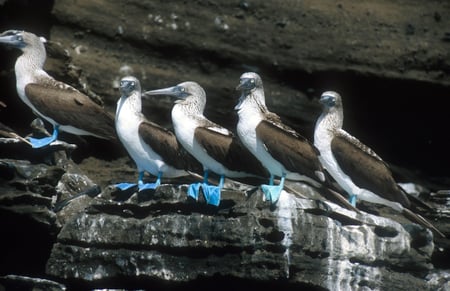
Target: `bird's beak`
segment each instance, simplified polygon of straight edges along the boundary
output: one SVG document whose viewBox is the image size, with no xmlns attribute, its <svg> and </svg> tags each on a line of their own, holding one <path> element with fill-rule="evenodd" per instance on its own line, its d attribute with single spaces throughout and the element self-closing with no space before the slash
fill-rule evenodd
<svg viewBox="0 0 450 291">
<path fill-rule="evenodd" d="M 238 104 L 233 108 L 238 111 L 242 108 L 242 107 L 245 97 L 246 99 L 246 94 L 255 87 L 255 83 L 253 79 L 249 78 L 240 78 L 240 82 L 238 86 L 236 88 L 237 91 L 242 91 L 242 93 L 238 100 Z"/>
<path fill-rule="evenodd" d="M 6 31 L 1 34 L 0 35 L 0 43 L 4 44 L 8 46 L 20 48 L 24 46 L 23 38 L 14 31 Z"/>
<path fill-rule="evenodd" d="M 179 86 L 172 86 L 174 87 L 170 87 L 166 88 L 147 91 L 143 94 L 146 96 L 157 95 L 166 95 L 171 96 L 182 99 L 186 98 L 189 94 L 185 92 L 183 87 Z"/>
<path fill-rule="evenodd" d="M 0 34 L 0 43 L 11 46 L 15 46 L 16 42 L 13 35 L 9 35 L 1 36 Z"/>
</svg>

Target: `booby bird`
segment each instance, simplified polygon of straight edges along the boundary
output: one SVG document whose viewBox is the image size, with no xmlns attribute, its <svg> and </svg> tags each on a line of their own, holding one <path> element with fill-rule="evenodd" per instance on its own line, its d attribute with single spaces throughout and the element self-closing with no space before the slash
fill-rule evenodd
<svg viewBox="0 0 450 291">
<path fill-rule="evenodd" d="M 201 186 L 206 200 L 209 204 L 219 206 L 221 189 L 223 185 L 225 177 L 236 178 L 247 177 L 251 176 L 258 177 L 267 177 L 268 173 L 264 168 L 241 143 L 238 138 L 232 132 L 208 119 L 203 115 L 206 103 L 206 94 L 204 90 L 198 83 L 192 82 L 184 82 L 175 86 L 157 90 L 147 91 L 145 95 L 166 95 L 173 96 L 178 98 L 171 112 L 174 129 L 177 138 L 184 148 L 198 160 L 203 165 L 204 171 L 204 182 L 200 183 L 190 184 L 188 191 L 188 195 L 197 200 Z M 207 181 L 209 170 L 221 176 L 219 186 L 214 186 L 208 185 Z"/>
<path fill-rule="evenodd" d="M 319 158 L 323 166 L 327 171 L 335 180 L 350 196 L 350 203 L 355 206 L 357 198 L 373 203 L 385 205 L 405 214 L 410 218 L 418 223 L 434 230 L 442 236 L 444 235 L 421 216 L 410 211 L 411 203 L 404 190 L 396 183 L 388 166 L 374 151 L 344 130 L 342 129 L 344 116 L 342 98 L 337 92 L 332 91 L 328 91 L 321 95 L 320 102 L 323 107 L 323 111 L 316 123 L 314 135 L 314 144 L 320 152 Z"/>
<path fill-rule="evenodd" d="M 167 129 L 147 120 L 141 112 L 142 107 L 141 100 L 141 88 L 139 80 L 132 76 L 128 76 L 121 79 L 120 84 L 120 88 L 121 96 L 117 103 L 115 122 L 117 134 L 120 140 L 136 164 L 139 173 L 138 182 L 138 187 L 140 191 L 147 189 L 154 189 L 161 184 L 161 179 L 163 175 L 170 178 L 189 175 L 188 170 L 193 171 L 199 171 L 201 168 L 200 164 L 181 147 L 173 133 Z M 158 178 L 155 183 L 143 183 L 144 170 Z M 120 183 L 115 186 L 123 191 L 137 185 L 132 183 Z"/>
<path fill-rule="evenodd" d="M 14 30 L 9 30 L 0 34 L 0 43 L 22 50 L 22 55 L 18 57 L 15 64 L 16 84 L 18 94 L 22 101 L 36 114 L 53 125 L 53 133 L 51 137 L 46 137 L 41 139 L 29 138 L 34 148 L 38 148 L 46 146 L 56 140 L 60 130 L 77 135 L 91 135 L 99 138 L 116 140 L 114 125 L 114 117 L 93 101 L 87 96 L 83 94 L 76 89 L 62 82 L 56 80 L 50 76 L 42 69 L 46 59 L 45 39 L 29 32 Z"/>
<path fill-rule="evenodd" d="M 278 200 L 280 194 L 283 189 L 285 179 L 301 181 L 307 182 L 315 186 L 319 187 L 321 182 L 325 182 L 325 177 L 322 167 L 318 158 L 318 151 L 308 140 L 292 129 L 283 124 L 279 116 L 269 111 L 265 103 L 265 98 L 262 80 L 259 75 L 253 72 L 248 72 L 241 75 L 239 85 L 235 88 L 242 92 L 238 103 L 235 107 L 238 113 L 239 119 L 237 126 L 237 133 L 243 143 L 269 171 L 270 175 L 270 180 L 269 185 L 263 184 L 261 187 L 267 199 L 274 203 Z M 274 185 L 274 176 L 282 177 L 279 186 Z"/>
</svg>

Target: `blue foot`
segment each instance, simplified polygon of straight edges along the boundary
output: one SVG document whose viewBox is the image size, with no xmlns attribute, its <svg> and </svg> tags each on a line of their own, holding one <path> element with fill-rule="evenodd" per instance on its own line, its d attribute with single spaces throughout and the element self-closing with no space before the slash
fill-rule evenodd
<svg viewBox="0 0 450 291">
<path fill-rule="evenodd" d="M 160 183 L 155 182 L 157 183 L 152 183 L 140 184 L 138 185 L 139 191 L 147 190 L 149 189 L 153 190 L 157 188 L 160 184 Z"/>
<path fill-rule="evenodd" d="M 31 144 L 33 148 L 40 148 L 44 147 L 57 140 L 58 135 L 59 131 L 59 127 L 57 124 L 54 128 L 52 135 L 53 136 L 38 139 L 30 137 L 29 139 Z"/>
<path fill-rule="evenodd" d="M 140 171 L 139 173 L 138 180 L 138 187 L 139 191 L 147 190 L 149 189 L 153 190 L 157 188 L 161 183 L 162 172 L 158 172 L 157 181 L 156 179 L 155 183 L 144 183 L 143 180 L 144 175 L 144 171 Z"/>
<path fill-rule="evenodd" d="M 349 201 L 352 205 L 352 206 L 356 207 L 356 195 L 350 195 L 349 200 Z"/>
<path fill-rule="evenodd" d="M 196 201 L 198 201 L 199 192 L 200 186 L 203 184 L 201 183 L 194 183 L 189 185 L 187 193 L 189 198 L 190 197 L 192 198 Z"/>
<path fill-rule="evenodd" d="M 266 201 L 270 201 L 273 205 L 274 204 L 278 201 L 280 194 L 283 189 L 283 186 L 281 185 L 276 186 L 263 184 L 264 185 L 261 185 L 262 190 L 265 195 Z"/>
<path fill-rule="evenodd" d="M 30 137 L 29 139 L 31 144 L 33 148 L 40 148 L 44 147 L 48 145 L 56 140 L 57 139 L 52 136 L 51 137 L 47 137 L 39 139 Z"/>
<path fill-rule="evenodd" d="M 117 183 L 119 184 L 115 184 L 114 186 L 122 191 L 124 191 L 136 186 L 136 184 L 134 183 Z"/>
<path fill-rule="evenodd" d="M 264 184 L 260 186 L 262 190 L 265 195 L 266 201 L 270 201 L 273 205 L 277 202 L 284 187 L 284 183 L 286 174 L 283 174 L 281 178 L 280 183 L 278 186 L 273 185 L 274 183 L 274 177 L 271 173 L 269 184 L 270 185 Z"/>
<path fill-rule="evenodd" d="M 208 185 L 205 182 L 203 185 L 202 183 L 202 188 L 206 202 L 209 204 L 216 206 L 219 206 L 220 202 L 221 194 L 221 187 Z"/>
</svg>

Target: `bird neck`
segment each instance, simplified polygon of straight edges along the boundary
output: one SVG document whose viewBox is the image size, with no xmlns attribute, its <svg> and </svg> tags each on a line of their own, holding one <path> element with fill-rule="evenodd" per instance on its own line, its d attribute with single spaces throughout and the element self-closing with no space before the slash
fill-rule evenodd
<svg viewBox="0 0 450 291">
<path fill-rule="evenodd" d="M 182 110 L 187 115 L 203 115 L 205 107 L 205 102 L 193 98 L 191 99 L 181 100 L 174 105 L 174 108 L 177 108 L 177 110 Z"/>
<path fill-rule="evenodd" d="M 339 110 L 338 108 L 333 108 L 329 109 L 325 109 L 325 110 L 320 116 L 317 122 L 316 126 L 316 130 L 319 129 L 325 129 L 329 131 L 335 131 L 341 129 L 342 129 L 344 116 L 343 115 L 343 109 Z"/>
<path fill-rule="evenodd" d="M 135 92 L 130 96 L 128 98 L 128 102 L 130 103 L 130 107 L 132 107 L 133 111 L 137 113 L 141 113 L 142 111 L 142 103 L 140 94 L 136 92 Z"/>
<path fill-rule="evenodd" d="M 267 107 L 266 106 L 264 90 L 262 89 L 257 89 L 251 93 L 251 100 L 252 98 L 254 102 L 258 104 L 258 106 L 266 111 L 267 111 Z"/>
<path fill-rule="evenodd" d="M 122 96 L 119 100 L 117 108 L 117 115 L 120 111 L 124 110 L 128 112 L 136 114 L 140 114 L 142 111 L 142 106 L 141 99 L 138 93 L 134 92 L 136 93 L 134 93 L 127 97 L 126 96 Z"/>
<path fill-rule="evenodd" d="M 32 47 L 28 47 L 24 49 L 22 55 L 18 57 L 15 66 L 16 75 L 22 74 L 28 72 L 34 72 L 40 70 L 42 70 L 46 59 L 46 53 L 45 49 L 44 44 L 40 42 Z"/>
<path fill-rule="evenodd" d="M 250 93 L 246 96 L 242 96 L 242 105 L 241 103 L 238 110 L 238 114 L 242 113 L 246 115 L 251 115 L 264 113 L 268 112 L 265 102 L 264 92 L 262 91 L 255 91 Z M 245 94 L 247 93 L 242 93 Z"/>
</svg>

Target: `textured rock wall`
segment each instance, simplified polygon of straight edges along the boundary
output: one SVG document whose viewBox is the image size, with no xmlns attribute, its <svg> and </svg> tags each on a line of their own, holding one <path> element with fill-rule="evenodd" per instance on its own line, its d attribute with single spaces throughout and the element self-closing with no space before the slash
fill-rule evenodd
<svg viewBox="0 0 450 291">
<path fill-rule="evenodd" d="M 46 36 L 62 45 L 68 51 L 84 80 L 82 85 L 74 82 L 80 89 L 84 86 L 103 98 L 108 109 L 114 111 L 118 96 L 117 81 L 124 74 L 133 74 L 140 78 L 145 89 L 169 86 L 187 80 L 194 80 L 204 86 L 208 95 L 207 116 L 231 129 L 235 128 L 236 116 L 233 111 L 237 96 L 234 89 L 243 71 L 256 70 L 263 76 L 269 108 L 283 116 L 285 122 L 312 138 L 312 129 L 320 109 L 316 98 L 325 90 L 338 90 L 344 98 L 346 117 L 346 128 L 371 146 L 388 161 L 407 167 L 417 168 L 431 175 L 444 177 L 450 174 L 447 167 L 441 166 L 450 162 L 446 149 L 450 144 L 439 132 L 447 122 L 444 104 L 450 91 L 449 36 L 450 7 L 448 1 L 430 1 L 425 5 L 420 0 L 398 1 L 342 1 L 335 3 L 324 1 L 285 1 L 282 6 L 276 1 L 195 1 L 191 2 L 165 1 L 45 1 L 40 5 L 19 1 L 5 1 L 6 14 L 0 23 L 5 28 L 22 27 Z M 169 126 L 171 99 L 153 99 L 145 103 L 145 112 L 149 118 Z M 10 108 L 2 114 L 9 123 L 25 107 L 14 100 L 10 74 L 4 88 L 11 88 L 11 93 L 2 98 Z M 67 78 L 67 73 L 56 68 L 50 72 L 61 78 Z M 28 121 L 15 121 L 19 130 L 28 126 Z M 403 141 L 409 139 L 410 143 L 405 147 Z"/>
</svg>

